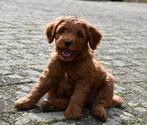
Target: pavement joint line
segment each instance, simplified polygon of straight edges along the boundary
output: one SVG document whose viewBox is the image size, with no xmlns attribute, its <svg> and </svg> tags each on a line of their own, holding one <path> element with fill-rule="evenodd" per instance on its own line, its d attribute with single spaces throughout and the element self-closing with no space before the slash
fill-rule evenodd
<svg viewBox="0 0 147 125">
<path fill-rule="evenodd" d="M 121 82 L 121 84 L 124 83 L 123 84 L 136 83 L 140 83 L 145 82 L 145 80 L 141 81 L 136 81 L 138 80 L 132 82 Z M 117 81 L 119 80 L 115 81 L 115 82 L 119 82 Z"/>
<path fill-rule="evenodd" d="M 127 74 L 125 73 L 113 73 L 111 74 L 115 76 L 117 75 L 121 76 L 119 75 L 124 76 Z"/>
<path fill-rule="evenodd" d="M 145 74 L 147 75 L 147 73 L 139 70 L 137 69 L 135 69 L 131 67 L 130 69 L 134 70 L 140 73 Z"/>
<path fill-rule="evenodd" d="M 34 81 L 26 81 L 24 82 L 17 82 L 10 84 L 0 85 L 0 87 L 9 86 L 21 85 L 26 84 L 30 84 L 36 82 Z"/>
<path fill-rule="evenodd" d="M 37 125 L 40 123 L 41 123 L 50 124 L 48 125 L 60 122 L 64 122 L 69 121 L 69 119 L 63 119 L 57 120 L 59 119 L 52 119 L 54 120 L 43 122 L 37 122 Z M 72 120 L 70 120 L 70 121 L 71 121 Z"/>
<path fill-rule="evenodd" d="M 14 111 L 10 111 L 8 112 L 3 111 L 1 112 L 2 116 L 4 114 L 15 114 L 15 112 Z"/>
<path fill-rule="evenodd" d="M 129 111 L 131 110 L 136 110 L 134 109 L 135 108 L 128 105 L 127 106 L 131 109 L 129 110 L 128 109 L 124 109 L 124 111 L 133 115 L 134 116 L 140 117 L 138 116 L 137 115 L 135 112 Z M 145 107 L 144 106 L 144 108 L 145 108 Z"/>
<path fill-rule="evenodd" d="M 15 74 L 13 73 L 7 73 L 5 74 L 1 75 L 3 76 L 7 76 Z"/>
</svg>

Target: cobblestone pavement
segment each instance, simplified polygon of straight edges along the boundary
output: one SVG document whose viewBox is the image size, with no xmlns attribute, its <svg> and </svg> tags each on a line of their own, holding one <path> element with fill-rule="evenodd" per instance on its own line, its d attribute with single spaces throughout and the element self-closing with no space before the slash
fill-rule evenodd
<svg viewBox="0 0 147 125">
<path fill-rule="evenodd" d="M 147 125 L 147 4 L 127 3 L 96 2 L 68 0 L 0 0 L 0 125 L 48 125 L 92 125 Z M 108 110 L 108 122 L 103 123 L 93 117 L 89 111 L 85 110 L 84 113 L 84 117 L 79 120 L 74 121 L 65 119 L 62 112 L 52 112 L 44 113 L 37 109 L 20 112 L 16 111 L 13 104 L 14 100 L 26 94 L 30 89 L 33 83 L 42 71 L 46 64 L 50 53 L 52 50 L 52 45 L 48 45 L 43 32 L 46 23 L 51 20 L 61 15 L 77 15 L 88 20 L 103 31 L 103 37 L 100 48 L 96 50 L 96 58 L 103 63 L 106 68 L 115 75 L 116 79 L 115 89 L 115 93 L 122 96 L 125 100 L 125 104 L 120 108 L 112 108 Z"/>
</svg>

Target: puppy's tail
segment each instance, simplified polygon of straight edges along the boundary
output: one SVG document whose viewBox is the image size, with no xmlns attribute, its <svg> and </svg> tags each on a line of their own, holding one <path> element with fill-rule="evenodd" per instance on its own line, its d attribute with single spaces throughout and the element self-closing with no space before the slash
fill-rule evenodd
<svg viewBox="0 0 147 125">
<path fill-rule="evenodd" d="M 120 96 L 114 95 L 113 98 L 111 105 L 113 107 L 117 107 L 115 106 L 120 107 L 124 101 Z"/>
</svg>

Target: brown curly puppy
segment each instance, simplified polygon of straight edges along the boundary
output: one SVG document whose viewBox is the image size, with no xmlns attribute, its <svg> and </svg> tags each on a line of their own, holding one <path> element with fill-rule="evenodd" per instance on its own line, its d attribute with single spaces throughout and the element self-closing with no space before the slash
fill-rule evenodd
<svg viewBox="0 0 147 125">
<path fill-rule="evenodd" d="M 86 22 L 81 19 L 77 17 L 71 16 L 61 17 L 52 22 L 48 24 L 46 31 L 47 38 L 50 44 L 54 41 L 55 45 L 55 51 L 52 55 L 51 59 L 49 61 L 48 65 L 37 82 L 33 87 L 30 93 L 24 97 L 18 99 L 15 103 L 15 108 L 22 110 L 33 108 L 38 101 L 42 96 L 48 92 L 48 100 L 43 102 L 42 105 L 43 110 L 47 110 L 50 108 L 57 110 L 65 110 L 64 114 L 66 118 L 79 118 L 81 115 L 83 105 L 90 105 L 92 110 L 93 114 L 101 120 L 104 121 L 107 119 L 106 108 L 113 106 L 118 106 L 122 104 L 123 100 L 119 96 L 113 95 L 114 87 L 114 83 L 113 76 L 106 71 L 93 57 L 93 50 L 95 50 L 97 46 L 100 42 L 102 36 L 99 31 Z"/>
</svg>

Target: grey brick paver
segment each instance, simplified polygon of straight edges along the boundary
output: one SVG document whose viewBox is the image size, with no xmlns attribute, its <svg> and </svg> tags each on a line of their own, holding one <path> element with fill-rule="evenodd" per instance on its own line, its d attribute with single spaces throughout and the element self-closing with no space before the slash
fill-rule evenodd
<svg viewBox="0 0 147 125">
<path fill-rule="evenodd" d="M 58 112 L 42 113 L 39 109 L 35 109 L 27 111 L 19 112 L 14 109 L 13 102 L 18 98 L 26 94 L 31 88 L 32 84 L 39 75 L 47 63 L 49 55 L 52 50 L 52 45 L 48 45 L 44 35 L 43 30 L 47 22 L 61 15 L 76 15 L 86 19 L 102 30 L 103 36 L 101 46 L 97 49 L 95 54 L 97 59 L 110 71 L 114 74 L 116 78 L 115 93 L 122 96 L 125 100 L 125 103 L 122 108 L 112 108 L 108 110 L 108 121 L 104 125 L 147 125 L 147 56 L 147 4 L 129 3 L 123 3 L 115 2 L 117 3 L 105 2 L 94 2 L 70 0 L 29 0 L 1 0 L 0 3 L 0 73 L 0 125 L 15 125 L 26 124 L 30 125 L 35 124 L 41 124 L 45 123 L 59 125 L 63 124 L 72 125 L 76 124 L 79 125 L 103 125 L 99 120 L 94 118 L 88 110 L 84 110 L 84 117 L 79 120 L 74 121 L 66 120 L 63 115 L 63 112 L 57 113 Z"/>
</svg>

